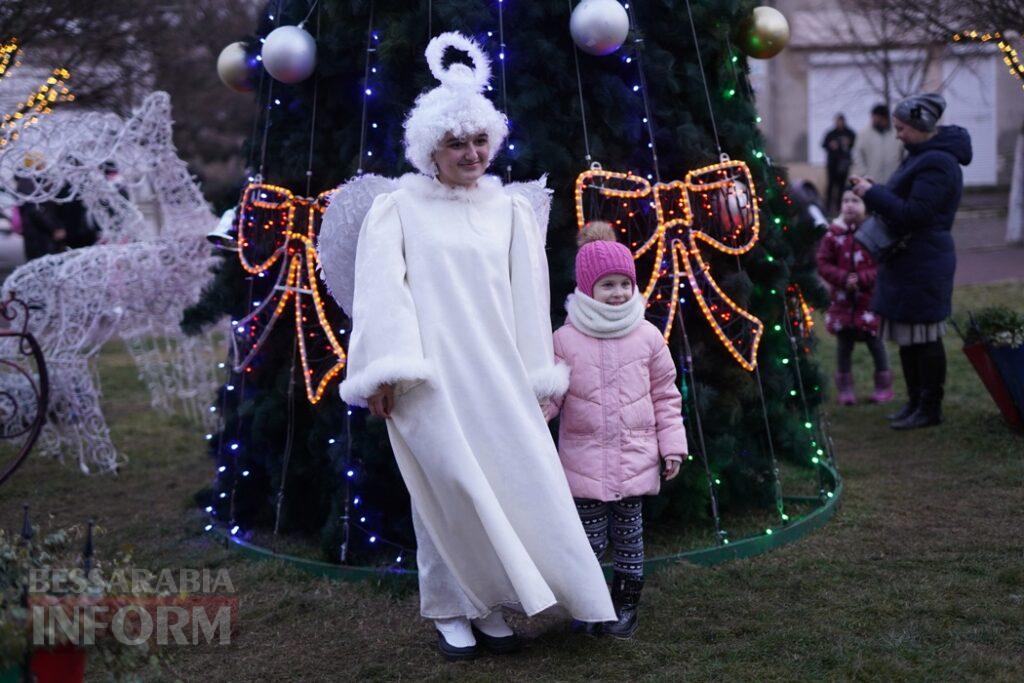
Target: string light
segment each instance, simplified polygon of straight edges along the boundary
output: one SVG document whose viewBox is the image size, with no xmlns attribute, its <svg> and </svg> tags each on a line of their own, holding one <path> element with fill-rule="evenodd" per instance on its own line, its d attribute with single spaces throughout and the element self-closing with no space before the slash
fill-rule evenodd
<svg viewBox="0 0 1024 683">
<path fill-rule="evenodd" d="M 1021 62 L 1017 50 L 1011 46 L 999 31 L 988 32 L 980 32 L 976 30 L 972 30 L 954 34 L 952 38 L 953 42 L 973 42 L 986 43 L 995 41 L 1003 56 L 1003 61 L 1009 71 L 1010 75 L 1024 81 L 1024 66 Z M 1024 88 L 1024 82 L 1022 82 L 1022 88 Z"/>
<path fill-rule="evenodd" d="M 35 92 L 19 103 L 13 112 L 5 114 L 0 122 L 0 148 L 17 139 L 21 130 L 37 123 L 41 116 L 52 113 L 54 107 L 61 103 L 74 101 L 75 97 L 64 84 L 71 76 L 70 72 L 63 68 L 57 68 Z M 0 60 L 5 72 L 12 53 L 2 53 Z"/>
<path fill-rule="evenodd" d="M 298 341 L 304 385 L 307 398 L 312 405 L 320 402 L 329 384 L 344 370 L 347 356 L 328 317 L 319 279 L 316 274 L 319 263 L 315 245 L 320 223 L 334 191 L 325 192 L 315 197 L 298 197 L 284 187 L 254 182 L 246 187 L 239 210 L 238 231 L 240 248 L 238 254 L 243 269 L 252 274 L 261 274 L 280 261 L 283 283 L 245 318 L 237 321 L 238 329 L 250 328 L 250 337 L 259 334 L 234 370 L 239 371 L 246 369 L 288 305 L 293 304 L 296 337 Z M 310 366 L 308 340 L 322 332 L 334 361 L 318 379 Z M 270 238 L 274 247 L 272 253 L 260 262 L 256 248 Z M 303 307 L 308 300 L 312 301 L 316 325 L 303 314 Z M 261 322 L 260 316 L 273 305 L 273 311 L 268 320 Z M 314 332 L 307 332 L 307 327 L 313 327 Z"/>
<path fill-rule="evenodd" d="M 724 254 L 739 255 L 751 250 L 759 239 L 759 218 L 754 199 L 756 192 L 749 169 L 744 162 L 724 159 L 720 162 L 690 171 L 683 181 L 653 183 L 630 172 L 606 171 L 597 166 L 577 176 L 575 195 L 577 225 L 581 230 L 587 221 L 583 198 L 588 191 L 617 201 L 619 209 L 628 210 L 630 219 L 639 213 L 645 200 L 654 205 L 656 220 L 655 229 L 649 238 L 633 250 L 635 260 L 653 250 L 654 267 L 643 290 L 644 298 L 660 301 L 662 296 L 654 290 L 665 276 L 671 280 L 669 311 L 663 333 L 666 341 L 670 338 L 675 311 L 679 303 L 680 278 L 685 273 L 700 308 L 719 340 L 741 366 L 751 372 L 756 366 L 758 349 L 764 326 L 760 320 L 742 308 L 718 286 L 701 254 L 700 242 Z M 694 214 L 692 198 L 698 202 L 701 210 L 699 217 Z M 666 251 L 670 251 L 671 273 L 665 266 Z M 738 324 L 741 331 L 730 336 L 724 328 L 735 329 Z"/>
<path fill-rule="evenodd" d="M 0 45 L 0 78 L 6 75 L 12 62 L 17 66 L 21 63 L 15 60 L 20 53 L 17 38 L 13 38 Z"/>
</svg>

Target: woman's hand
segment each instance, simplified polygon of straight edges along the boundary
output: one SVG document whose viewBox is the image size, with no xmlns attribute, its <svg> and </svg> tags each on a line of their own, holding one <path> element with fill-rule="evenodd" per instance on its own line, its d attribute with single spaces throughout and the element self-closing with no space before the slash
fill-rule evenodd
<svg viewBox="0 0 1024 683">
<path fill-rule="evenodd" d="M 851 176 L 849 180 L 852 186 L 851 189 L 857 196 L 863 198 L 866 193 L 870 190 L 873 185 L 873 182 L 867 178 L 856 176 Z"/>
<path fill-rule="evenodd" d="M 847 275 L 845 283 L 847 290 L 856 290 L 859 284 L 859 278 L 857 274 L 852 272 Z"/>
<path fill-rule="evenodd" d="M 665 469 L 663 473 L 663 476 L 666 481 L 670 481 L 676 477 L 679 473 L 681 468 L 681 462 L 674 459 L 672 460 L 667 460 L 665 464 Z"/>
<path fill-rule="evenodd" d="M 369 397 L 368 404 L 369 410 L 374 417 L 389 418 L 394 405 L 394 384 L 385 384 L 380 386 L 376 392 Z"/>
</svg>

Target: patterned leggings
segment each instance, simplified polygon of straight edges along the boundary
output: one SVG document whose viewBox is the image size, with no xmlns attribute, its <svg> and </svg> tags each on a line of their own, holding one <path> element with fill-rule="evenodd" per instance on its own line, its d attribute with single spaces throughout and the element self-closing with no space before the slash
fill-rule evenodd
<svg viewBox="0 0 1024 683">
<path fill-rule="evenodd" d="M 615 502 L 605 502 L 596 500 L 576 498 L 575 503 L 585 531 L 597 558 L 601 560 L 610 542 L 612 549 L 614 571 L 638 578 L 643 577 L 643 562 L 644 556 L 643 537 L 642 502 L 641 497 L 634 497 Z"/>
</svg>

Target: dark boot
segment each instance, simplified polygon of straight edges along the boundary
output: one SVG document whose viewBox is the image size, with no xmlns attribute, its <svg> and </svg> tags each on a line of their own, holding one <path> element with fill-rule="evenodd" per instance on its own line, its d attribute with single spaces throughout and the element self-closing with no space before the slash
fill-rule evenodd
<svg viewBox="0 0 1024 683">
<path fill-rule="evenodd" d="M 603 625 L 602 633 L 621 639 L 630 639 L 638 628 L 638 610 L 644 579 L 616 572 L 613 578 L 611 596 L 618 618 L 617 622 L 608 622 Z"/>
<path fill-rule="evenodd" d="M 912 345 L 899 347 L 900 360 L 907 390 L 907 403 L 901 410 L 887 416 L 890 421 L 898 421 L 905 420 L 918 409 L 920 401 L 921 383 L 919 361 L 918 357 L 920 352 L 919 345 Z"/>
<path fill-rule="evenodd" d="M 941 424 L 943 420 L 941 406 L 943 394 L 943 389 L 925 389 L 922 393 L 919 407 L 909 416 L 901 420 L 894 421 L 889 425 L 893 430 L 909 430 L 933 426 Z"/>
<path fill-rule="evenodd" d="M 591 636 L 597 636 L 601 634 L 602 628 L 602 623 L 585 622 L 573 619 L 570 625 L 570 632 L 577 634 L 581 634 Z"/>
<path fill-rule="evenodd" d="M 941 340 L 922 345 L 918 364 L 921 382 L 921 390 L 917 409 L 911 414 L 903 419 L 894 421 L 890 426 L 894 429 L 905 430 L 934 426 L 942 423 L 942 402 L 944 395 L 944 384 L 946 376 L 946 363 L 945 352 Z"/>
</svg>

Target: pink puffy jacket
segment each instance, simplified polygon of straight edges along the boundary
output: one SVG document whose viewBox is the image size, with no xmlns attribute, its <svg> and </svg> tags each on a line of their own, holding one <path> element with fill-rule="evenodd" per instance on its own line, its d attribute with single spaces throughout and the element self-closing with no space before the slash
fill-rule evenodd
<svg viewBox="0 0 1024 683">
<path fill-rule="evenodd" d="M 660 489 L 660 458 L 681 461 L 688 450 L 681 412 L 682 398 L 675 384 L 676 373 L 672 358 L 661 332 L 646 320 L 621 338 L 602 339 L 587 336 L 568 322 L 554 333 L 555 356 L 571 368 L 570 383 L 567 394 L 553 400 L 555 410 L 549 411 L 549 419 L 560 410 L 559 453 L 573 497 L 612 501 L 628 497 L 657 494 Z"/>
</svg>

